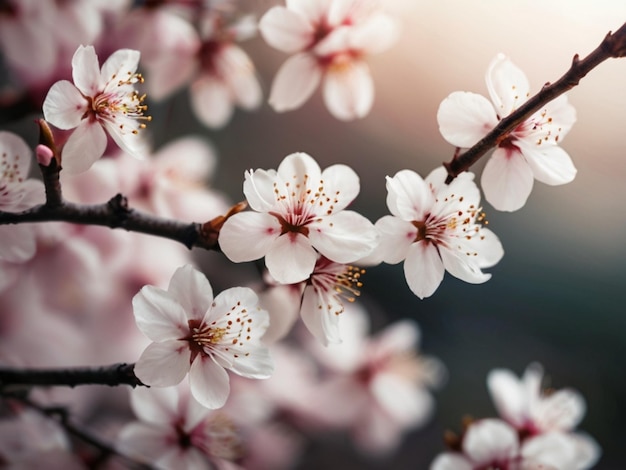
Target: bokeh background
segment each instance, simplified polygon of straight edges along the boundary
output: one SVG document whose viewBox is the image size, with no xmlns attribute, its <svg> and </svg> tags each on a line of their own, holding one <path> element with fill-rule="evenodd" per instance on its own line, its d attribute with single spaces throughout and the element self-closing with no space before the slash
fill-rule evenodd
<svg viewBox="0 0 626 470">
<path fill-rule="evenodd" d="M 482 286 L 467 285 L 448 276 L 434 296 L 422 302 L 407 289 L 400 265 L 371 268 L 366 275 L 363 296 L 387 317 L 377 319 L 379 327 L 398 317 L 415 317 L 423 332 L 423 350 L 442 359 L 449 371 L 448 383 L 437 395 L 438 408 L 433 422 L 425 429 L 412 433 L 394 458 L 379 461 L 361 457 L 335 435 L 313 448 L 300 468 L 387 469 L 423 469 L 443 447 L 442 436 L 445 429 L 459 429 L 462 416 L 495 416 L 485 385 L 487 371 L 497 367 L 507 367 L 519 374 L 534 360 L 544 364 L 550 386 L 578 388 L 587 399 L 588 411 L 580 427 L 596 438 L 604 450 L 598 469 L 626 469 L 626 378 L 626 306 L 626 59 L 604 62 L 567 95 L 578 112 L 578 121 L 563 143 L 580 171 L 572 184 L 553 188 L 537 183 L 525 208 L 515 213 L 498 213 L 484 202 L 491 229 L 498 234 L 505 248 L 505 258 L 492 270 L 493 278 Z M 235 199 L 242 198 L 241 183 L 245 168 L 275 168 L 283 157 L 295 151 L 309 152 L 324 166 L 338 162 L 349 164 L 360 174 L 362 190 L 353 206 L 374 220 L 388 213 L 385 204 L 385 176 L 407 167 L 425 175 L 452 156 L 454 149 L 440 137 L 435 117 L 440 101 L 452 91 L 463 90 L 486 94 L 484 77 L 487 66 L 496 53 L 502 52 L 527 73 L 533 91 L 564 74 L 574 54 L 586 55 L 595 48 L 607 32 L 618 28 L 626 21 L 626 1 L 527 0 L 518 1 L 408 0 L 394 3 L 402 13 L 403 33 L 393 49 L 370 60 L 376 85 L 376 101 L 370 116 L 358 122 L 345 123 L 334 120 L 325 109 L 319 93 L 299 110 L 277 115 L 266 105 L 254 114 L 239 113 L 226 129 L 210 135 L 221 157 L 217 185 Z M 285 56 L 271 49 L 259 38 L 243 45 L 256 62 L 266 89 Z M 199 126 L 184 121 L 167 123 L 171 132 L 203 132 Z M 182 114 L 187 105 L 185 96 L 176 105 Z M 479 175 L 484 161 L 473 169 Z"/>
<path fill-rule="evenodd" d="M 519 374 L 534 360 L 544 364 L 551 387 L 575 387 L 587 398 L 588 412 L 580 427 L 597 439 L 604 451 L 598 470 L 626 469 L 626 306 L 626 59 L 611 60 L 599 66 L 567 95 L 578 111 L 578 122 L 562 143 L 580 170 L 574 182 L 562 187 L 550 187 L 537 183 L 525 208 L 515 213 L 499 213 L 484 203 L 491 229 L 499 236 L 505 248 L 505 258 L 491 270 L 494 278 L 482 286 L 467 285 L 448 276 L 434 296 L 421 302 L 407 288 L 401 265 L 369 268 L 362 295 L 378 329 L 397 318 L 412 317 L 422 329 L 422 350 L 441 359 L 448 368 L 449 381 L 436 395 L 437 411 L 428 427 L 411 433 L 395 455 L 381 460 L 363 457 L 346 441 L 334 435 L 313 444 L 298 468 L 387 469 L 424 469 L 443 448 L 443 430 L 459 430 L 462 416 L 495 416 L 484 382 L 489 369 L 507 367 Z M 176 136 L 194 134 L 208 136 L 220 156 L 217 177 L 213 184 L 236 200 L 242 199 L 243 172 L 250 168 L 275 168 L 286 155 L 299 150 L 311 154 L 323 167 L 340 162 L 352 166 L 361 177 L 361 194 L 352 206 L 374 221 L 387 213 L 385 177 L 407 167 L 424 175 L 451 158 L 455 150 L 440 137 L 435 117 L 439 103 L 452 91 L 463 90 L 486 94 L 484 75 L 490 60 L 501 51 L 527 73 L 533 90 L 565 73 L 575 52 L 584 56 L 596 47 L 607 32 L 619 28 L 626 20 L 626 3 L 622 0 L 521 0 L 516 2 L 497 0 L 388 0 L 400 12 L 403 30 L 398 43 L 389 51 L 370 60 L 376 87 L 376 100 L 371 114 L 361 121 L 347 123 L 334 120 L 324 107 L 319 92 L 299 110 L 278 115 L 266 104 L 255 113 L 239 112 L 223 131 L 207 131 L 192 117 L 185 91 L 163 104 L 150 104 L 155 119 L 150 129 L 157 146 Z M 257 38 L 242 44 L 257 66 L 266 94 L 276 71 L 286 57 Z M 248 0 L 245 7 L 260 14 L 276 1 Z M 210 278 L 217 290 L 234 285 L 229 277 Z M 201 263 L 210 271 L 217 256 L 198 252 Z M 251 269 L 241 265 L 241 275 L 248 275 Z M 473 170 L 479 174 L 484 163 L 480 161 Z"/>
</svg>

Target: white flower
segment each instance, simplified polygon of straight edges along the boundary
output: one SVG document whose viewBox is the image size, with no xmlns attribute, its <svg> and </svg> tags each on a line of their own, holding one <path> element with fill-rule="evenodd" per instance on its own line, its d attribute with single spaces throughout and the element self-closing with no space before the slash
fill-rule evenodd
<svg viewBox="0 0 626 470">
<path fill-rule="evenodd" d="M 562 95 L 549 103 L 500 140 L 498 146 L 484 168 L 481 183 L 487 201 L 497 210 L 512 211 L 520 209 L 525 203 L 531 192 L 534 179 L 550 185 L 560 185 L 573 181 L 576 170 L 567 152 L 558 146 L 572 126 L 576 119 L 575 109 L 568 103 L 566 96 Z M 483 96 L 468 92 L 453 92 L 440 105 L 437 116 L 440 132 L 447 141 L 460 148 L 467 148 L 474 145 L 496 126 L 499 120 L 509 115 L 529 98 L 529 85 L 526 76 L 506 56 L 498 55 L 490 64 L 486 77 L 487 86 L 491 99 L 491 103 Z"/>
<path fill-rule="evenodd" d="M 31 162 L 32 152 L 22 138 L 10 132 L 0 131 L 0 211 L 11 212 L 17 212 L 25 210 L 44 202 L 44 187 L 40 181 L 33 179 L 27 179 Z M 33 257 L 36 251 L 36 234 L 32 224 L 20 224 L 16 225 L 0 225 L 0 260 L 12 262 L 20 262 L 25 261 Z"/>
<path fill-rule="evenodd" d="M 319 253 L 336 263 L 351 263 L 369 254 L 377 245 L 377 232 L 371 222 L 358 213 L 344 209 L 359 193 L 359 179 L 355 172 L 345 165 L 333 165 L 322 171 L 313 158 L 304 153 L 295 153 L 286 157 L 276 170 L 259 170 L 246 172 L 243 190 L 249 205 L 256 212 L 240 212 L 227 219 L 220 232 L 219 243 L 222 250 L 231 261 L 238 262 L 251 261 L 265 256 L 265 263 L 271 275 L 278 283 L 291 284 L 306 280 L 313 271 Z"/>
<path fill-rule="evenodd" d="M 563 435 L 562 439 L 568 439 L 574 448 L 575 456 L 572 460 L 578 464 L 570 468 L 581 469 L 590 468 L 599 458 L 601 451 L 595 440 L 586 435 L 573 432 L 584 416 L 586 409 L 584 399 L 577 391 L 570 389 L 563 389 L 546 393 L 542 392 L 541 384 L 543 376 L 543 368 L 537 363 L 529 365 L 522 378 L 518 379 L 510 370 L 502 369 L 495 369 L 489 373 L 487 381 L 490 393 L 500 416 L 521 432 L 533 436 L 549 433 L 558 433 Z"/>
<path fill-rule="evenodd" d="M 249 288 L 236 287 L 225 290 L 214 299 L 211 286 L 205 276 L 189 265 L 185 265 L 174 273 L 167 291 L 151 286 L 144 286 L 133 300 L 135 319 L 140 330 L 154 342 L 146 348 L 135 366 L 135 372 L 138 378 L 147 385 L 164 387 L 178 384 L 189 371 L 190 390 L 195 399 L 207 408 L 220 408 L 225 402 L 229 393 L 229 378 L 225 368 L 247 378 L 268 378 L 272 372 L 273 365 L 267 348 L 261 344 L 260 339 L 268 325 L 268 313 L 259 308 L 257 295 Z"/>
<path fill-rule="evenodd" d="M 380 247 L 385 262 L 394 264 L 404 260 L 404 270 L 408 285 L 418 297 L 423 298 L 433 294 L 443 279 L 445 270 L 457 278 L 470 283 L 484 283 L 492 275 L 481 272 L 483 268 L 495 265 L 503 257 L 503 249 L 497 236 L 482 226 L 484 216 L 480 207 L 480 195 L 471 173 L 463 173 L 448 185 L 444 184 L 446 172 L 442 166 L 432 172 L 425 180 L 411 170 L 401 170 L 393 178 L 387 177 L 387 205 L 393 215 L 381 218 L 376 224 L 381 236 Z"/>
<path fill-rule="evenodd" d="M 295 54 L 284 63 L 273 82 L 269 102 L 279 112 L 291 110 L 300 107 L 312 94 L 323 79 L 324 100 L 328 109 L 337 119 L 348 120 L 363 117 L 369 113 L 374 99 L 373 83 L 365 57 L 369 54 L 381 52 L 391 46 L 397 37 L 397 26 L 394 20 L 383 12 L 373 2 L 365 0 L 287 0 L 286 7 L 274 6 L 260 20 L 259 28 L 265 40 L 272 46 L 282 51 Z"/>
<path fill-rule="evenodd" d="M 131 392 L 131 407 L 140 420 L 127 424 L 121 431 L 118 438 L 118 448 L 128 455 L 152 464 L 161 469 L 182 468 L 188 469 L 209 470 L 215 468 L 234 470 L 240 467 L 232 462 L 241 457 L 242 447 L 234 425 L 224 413 L 212 411 L 202 406 L 191 396 L 173 387 L 155 389 L 139 388 Z"/>
<path fill-rule="evenodd" d="M 59 129 L 75 129 L 62 149 L 62 165 L 65 170 L 72 173 L 85 172 L 98 159 L 103 155 L 107 145 L 107 132 L 123 150 L 135 155 L 140 154 L 142 143 L 138 136 L 139 130 L 146 128 L 143 122 L 151 118 L 143 115 L 147 108 L 143 103 L 145 96 L 140 95 L 135 89 L 135 84 L 143 80 L 140 74 L 136 74 L 140 53 L 134 50 L 122 49 L 115 52 L 105 61 L 100 70 L 94 46 L 79 46 L 72 59 L 73 84 L 66 80 L 58 81 L 50 88 L 43 105 L 44 118 Z"/>
</svg>

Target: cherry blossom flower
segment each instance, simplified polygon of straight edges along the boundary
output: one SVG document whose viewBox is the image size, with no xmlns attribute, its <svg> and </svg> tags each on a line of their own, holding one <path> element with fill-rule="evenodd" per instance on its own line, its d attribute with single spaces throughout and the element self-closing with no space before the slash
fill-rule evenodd
<svg viewBox="0 0 626 470">
<path fill-rule="evenodd" d="M 11 212 L 17 212 L 25 210 L 44 202 L 44 190 L 43 185 L 40 181 L 33 179 L 28 179 L 28 175 L 32 156 L 32 152 L 22 138 L 10 132 L 0 131 L 0 211 Z M 29 259 L 36 253 L 36 234 L 32 224 L 0 225 L 0 260 L 11 262 L 22 262 Z"/>
<path fill-rule="evenodd" d="M 577 173 L 569 154 L 558 145 L 570 130 L 576 119 L 575 109 L 569 104 L 566 96 L 562 95 L 549 103 L 501 139 L 496 149 L 483 170 L 481 184 L 487 200 L 495 209 L 506 211 L 516 211 L 524 205 L 532 190 L 534 179 L 550 185 L 559 185 L 571 182 Z M 506 57 L 500 54 L 491 62 L 486 77 L 491 103 L 483 96 L 468 92 L 454 92 L 441 103 L 437 116 L 440 132 L 447 141 L 460 148 L 467 148 L 474 145 L 496 126 L 499 120 L 509 115 L 525 102 L 530 95 L 528 81 L 524 73 Z"/>
<path fill-rule="evenodd" d="M 229 378 L 225 368 L 247 378 L 266 378 L 272 373 L 273 365 L 267 349 L 259 341 L 268 326 L 268 313 L 257 306 L 258 298 L 251 289 L 238 287 L 225 290 L 214 299 L 211 286 L 205 276 L 186 264 L 175 272 L 166 291 L 152 286 L 144 286 L 132 301 L 137 326 L 152 342 L 142 354 L 135 367 L 135 373 L 141 381 L 151 386 L 164 387 L 178 384 L 188 372 L 191 392 L 195 399 L 208 408 L 218 408 L 224 405 L 229 393 Z"/>
<path fill-rule="evenodd" d="M 582 419 L 586 409 L 584 399 L 577 391 L 570 389 L 564 389 L 542 394 L 541 385 L 543 374 L 543 368 L 537 363 L 529 365 L 522 378 L 518 379 L 511 371 L 504 369 L 495 369 L 489 373 L 487 381 L 489 390 L 495 405 L 501 417 L 517 429 L 519 433 L 532 436 L 553 432 L 558 432 L 566 435 L 563 439 L 570 439 L 574 444 L 576 455 L 577 469 L 590 468 L 599 458 L 601 451 L 595 440 L 585 434 L 573 432 Z"/>
<path fill-rule="evenodd" d="M 131 407 L 140 420 L 128 424 L 120 431 L 117 447 L 125 454 L 164 469 L 179 468 L 233 470 L 241 468 L 233 462 L 242 457 L 243 449 L 242 442 L 233 423 L 224 413 L 213 411 L 202 406 L 189 394 L 174 387 L 165 388 L 139 389 L 131 391 Z"/>
<path fill-rule="evenodd" d="M 259 28 L 265 40 L 273 47 L 287 53 L 295 53 L 281 67 L 273 82 L 269 102 L 276 111 L 281 112 L 298 108 L 309 98 L 322 80 L 325 104 L 333 116 L 342 120 L 350 120 L 366 116 L 372 107 L 374 96 L 374 88 L 368 65 L 365 60 L 367 55 L 381 52 L 390 47 L 397 37 L 397 26 L 394 20 L 382 11 L 377 2 L 365 0 L 286 0 L 286 6 L 274 6 L 260 19 Z"/>
<path fill-rule="evenodd" d="M 138 134 L 140 130 L 146 127 L 144 121 L 150 121 L 150 116 L 144 116 L 147 106 L 143 104 L 145 95 L 140 95 L 134 85 L 143 81 L 142 76 L 136 72 L 140 55 L 138 51 L 123 48 L 113 53 L 99 69 L 98 59 L 93 46 L 79 46 L 72 59 L 72 71 L 74 84 L 66 80 L 57 81 L 50 89 L 43 105 L 44 118 L 53 125 L 64 130 L 74 129 L 62 150 L 62 165 L 66 172 L 77 173 L 82 172 L 90 168 L 93 163 L 103 155 L 107 145 L 107 133 L 124 150 L 139 157 L 142 152 L 142 142 Z"/>
<path fill-rule="evenodd" d="M 339 164 L 328 167 L 322 172 L 316 161 L 306 153 L 295 153 L 286 157 L 276 170 L 260 170 L 246 172 L 243 191 L 253 212 L 240 212 L 227 219 L 220 232 L 219 241 L 221 249 L 231 261 L 240 262 L 255 260 L 265 256 L 265 263 L 272 277 L 280 283 L 290 284 L 307 280 L 315 268 L 319 253 L 336 263 L 351 263 L 367 255 L 378 245 L 378 234 L 372 223 L 360 214 L 344 209 L 359 193 L 359 178 L 351 168 Z"/>
<path fill-rule="evenodd" d="M 387 177 L 387 205 L 393 215 L 382 218 L 375 224 L 381 235 L 380 249 L 385 262 L 394 264 L 404 260 L 404 270 L 408 285 L 418 297 L 423 298 L 433 294 L 443 279 L 445 270 L 463 281 L 475 284 L 486 282 L 492 275 L 483 273 L 482 269 L 495 265 L 503 256 L 503 249 L 497 236 L 482 225 L 484 218 L 480 205 L 480 195 L 471 173 L 463 173 L 449 184 L 445 185 L 446 171 L 441 167 L 432 172 L 425 180 L 411 170 L 401 170 L 393 178 Z"/>
<path fill-rule="evenodd" d="M 389 453 L 399 445 L 404 433 L 424 425 L 431 417 L 435 404 L 429 389 L 435 389 L 442 385 L 446 377 L 445 367 L 438 359 L 418 354 L 420 331 L 415 322 L 408 320 L 393 323 L 372 338 L 368 337 L 369 322 L 365 311 L 351 304 L 339 318 L 341 330 L 345 332 L 342 344 L 334 344 L 324 348 L 312 344 L 312 351 L 323 365 L 327 366 L 326 379 L 314 389 L 316 398 L 312 406 L 317 410 L 318 418 L 324 420 L 330 425 L 350 429 L 358 446 L 369 453 L 380 454 Z"/>
</svg>

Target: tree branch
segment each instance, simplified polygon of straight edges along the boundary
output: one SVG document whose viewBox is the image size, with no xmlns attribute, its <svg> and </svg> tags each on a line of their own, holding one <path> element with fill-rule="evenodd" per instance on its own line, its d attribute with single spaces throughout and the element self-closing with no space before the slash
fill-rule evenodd
<svg viewBox="0 0 626 470">
<path fill-rule="evenodd" d="M 511 132 L 519 125 L 548 103 L 575 86 L 593 69 L 608 58 L 618 58 L 626 56 L 626 22 L 614 33 L 609 32 L 599 46 L 581 61 L 577 53 L 574 57 L 570 69 L 558 80 L 552 84 L 546 84 L 541 91 L 532 97 L 516 110 L 509 115 L 501 119 L 497 125 L 481 140 L 465 152 L 455 156 L 451 161 L 443 164 L 448 172 L 447 184 L 462 172 L 467 170 L 492 148 L 498 145 L 502 138 Z"/>
<path fill-rule="evenodd" d="M 24 369 L 0 367 L 0 388 L 29 385 L 50 386 L 74 386 L 90 384 L 114 386 L 123 385 L 129 385 L 133 387 L 145 385 L 134 375 L 134 364 L 119 363 L 107 366 L 58 369 Z"/>
</svg>

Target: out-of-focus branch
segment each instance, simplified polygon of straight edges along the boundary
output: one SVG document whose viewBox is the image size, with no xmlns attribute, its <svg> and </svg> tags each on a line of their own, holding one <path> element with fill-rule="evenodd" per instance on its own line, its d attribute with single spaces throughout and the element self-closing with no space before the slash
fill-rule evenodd
<svg viewBox="0 0 626 470">
<path fill-rule="evenodd" d="M 501 119 L 496 127 L 470 149 L 454 157 L 451 161 L 443 164 L 448 172 L 447 184 L 462 172 L 467 170 L 492 148 L 496 146 L 503 138 L 545 105 L 578 84 L 590 71 L 604 61 L 610 58 L 618 58 L 626 56 L 626 22 L 614 33 L 609 32 L 597 48 L 583 59 L 579 59 L 578 53 L 574 56 L 571 67 L 562 77 L 552 84 L 546 84 L 541 91 L 532 97 L 521 106 L 509 115 Z"/>
<path fill-rule="evenodd" d="M 68 386 L 72 387 L 80 385 L 92 384 L 113 386 L 124 385 L 129 385 L 133 387 L 145 385 L 134 375 L 134 364 L 121 363 L 106 366 L 57 369 L 31 369 L 0 367 L 0 389 L 6 389 L 18 386 L 30 386 L 34 385 L 45 386 Z"/>
</svg>

